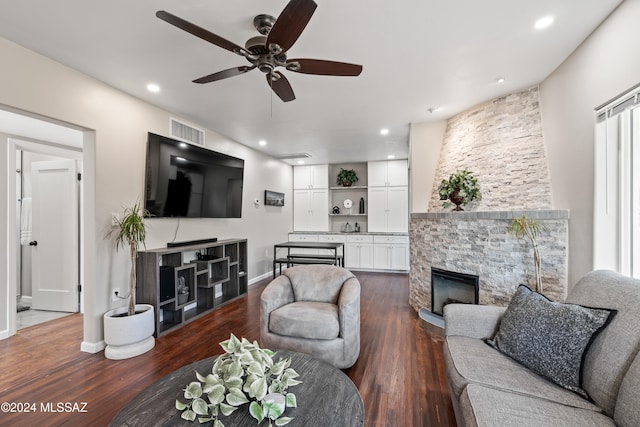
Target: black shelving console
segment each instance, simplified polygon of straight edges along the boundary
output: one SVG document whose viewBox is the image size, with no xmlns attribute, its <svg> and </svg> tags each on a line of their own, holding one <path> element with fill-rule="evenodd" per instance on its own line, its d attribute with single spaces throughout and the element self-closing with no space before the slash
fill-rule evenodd
<svg viewBox="0 0 640 427">
<path fill-rule="evenodd" d="M 248 285 L 247 266 L 247 239 L 227 239 L 214 242 L 139 251 L 136 265 L 137 275 L 136 303 L 153 304 L 156 314 L 156 336 L 159 336 L 196 318 L 246 293 Z"/>
</svg>

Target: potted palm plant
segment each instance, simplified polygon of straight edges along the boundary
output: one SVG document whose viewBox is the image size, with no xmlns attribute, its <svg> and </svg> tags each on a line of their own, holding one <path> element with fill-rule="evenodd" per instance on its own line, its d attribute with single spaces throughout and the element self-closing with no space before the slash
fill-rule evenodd
<svg viewBox="0 0 640 427">
<path fill-rule="evenodd" d="M 456 172 L 450 176 L 448 180 L 443 179 L 440 184 L 438 189 L 440 200 L 444 200 L 443 207 L 447 208 L 455 204 L 454 211 L 462 211 L 461 205 L 465 206 L 469 203 L 475 200 L 481 200 L 482 197 L 477 179 L 470 170 L 464 169 Z"/>
<path fill-rule="evenodd" d="M 543 287 L 541 273 L 540 269 L 541 261 L 537 239 L 538 233 L 547 229 L 543 224 L 538 223 L 535 219 L 526 217 L 526 214 L 521 217 L 513 219 L 511 229 L 512 232 L 518 240 L 529 240 L 532 246 L 533 250 L 534 272 L 536 285 L 535 290 L 541 294 L 543 291 Z"/>
<path fill-rule="evenodd" d="M 136 282 L 136 262 L 137 254 L 141 244 L 144 245 L 146 237 L 146 225 L 143 219 L 148 213 L 136 202 L 132 207 L 126 208 L 121 218 L 116 218 L 116 228 L 111 231 L 116 232 L 115 241 L 116 250 L 127 247 L 129 251 L 130 263 L 128 306 L 114 309 L 106 312 L 103 319 L 104 327 L 104 339 L 107 346 L 105 350 L 105 356 L 110 359 L 122 359 L 136 356 L 151 350 L 156 343 L 153 336 L 155 328 L 154 306 L 146 304 L 135 304 Z"/>
</svg>

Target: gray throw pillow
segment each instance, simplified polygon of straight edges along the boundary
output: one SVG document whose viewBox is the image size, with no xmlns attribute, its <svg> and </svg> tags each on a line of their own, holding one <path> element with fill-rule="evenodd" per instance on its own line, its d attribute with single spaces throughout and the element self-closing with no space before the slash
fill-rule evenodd
<svg viewBox="0 0 640 427">
<path fill-rule="evenodd" d="M 593 340 L 615 315 L 616 310 L 583 307 L 579 305 L 554 302 L 522 285 L 520 285 L 513 297 L 500 323 L 498 331 L 493 340 L 485 340 L 488 344 L 514 359 L 534 372 L 549 379 L 555 383 L 588 399 L 588 395 L 582 388 L 582 366 L 587 349 Z"/>
</svg>

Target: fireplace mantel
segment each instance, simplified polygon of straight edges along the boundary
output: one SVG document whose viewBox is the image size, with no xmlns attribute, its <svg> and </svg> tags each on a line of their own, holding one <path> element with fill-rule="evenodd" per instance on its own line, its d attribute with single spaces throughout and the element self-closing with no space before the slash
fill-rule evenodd
<svg viewBox="0 0 640 427">
<path fill-rule="evenodd" d="M 511 230 L 512 219 L 525 215 L 542 223 L 546 229 L 537 236 L 542 261 L 541 270 L 544 288 L 543 293 L 552 300 L 563 301 L 567 293 L 568 271 L 568 232 L 569 210 L 515 210 L 511 211 L 477 211 L 412 213 L 410 224 L 410 303 L 414 309 L 426 308 L 431 310 L 431 267 L 480 276 L 480 304 L 507 305 L 519 284 L 535 285 L 532 249 L 530 243 L 516 239 Z"/>
<path fill-rule="evenodd" d="M 462 221 L 477 220 L 481 219 L 486 220 L 510 220 L 521 217 L 524 215 L 528 218 L 544 221 L 545 220 L 569 220 L 569 210 L 513 210 L 511 211 L 473 211 L 451 212 L 435 212 L 411 213 L 411 219 L 425 219 L 429 220 L 454 219 Z"/>
</svg>

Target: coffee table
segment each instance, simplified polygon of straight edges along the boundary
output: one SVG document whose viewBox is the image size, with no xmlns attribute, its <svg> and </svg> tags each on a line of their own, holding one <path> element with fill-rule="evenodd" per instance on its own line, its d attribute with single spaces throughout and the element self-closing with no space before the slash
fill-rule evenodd
<svg viewBox="0 0 640 427">
<path fill-rule="evenodd" d="M 296 395 L 298 408 L 286 408 L 285 415 L 294 418 L 287 426 L 293 427 L 300 426 L 317 426 L 348 427 L 363 426 L 364 414 L 364 407 L 362 399 L 355 385 L 343 372 L 327 363 L 305 354 L 281 350 L 274 357 L 276 361 L 280 358 L 292 358 L 291 367 L 299 373 L 302 384 L 287 389 Z M 111 422 L 109 426 L 199 426 L 197 419 L 193 423 L 182 419 L 175 407 L 176 398 L 181 397 L 184 389 L 189 382 L 196 381 L 195 371 L 205 375 L 209 373 L 217 355 L 185 366 L 162 378 L 145 389 L 124 407 Z M 221 417 L 221 421 L 228 427 L 239 426 L 257 426 L 257 421 L 248 414 L 248 405 L 243 405 L 228 417 Z M 268 422 L 264 421 L 261 425 L 266 426 Z"/>
</svg>

